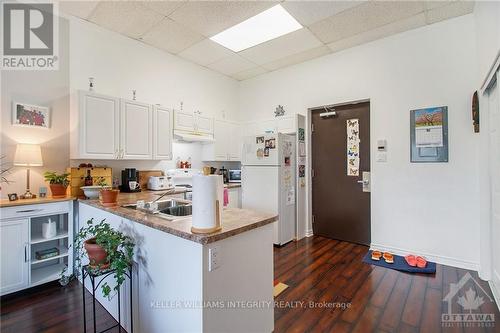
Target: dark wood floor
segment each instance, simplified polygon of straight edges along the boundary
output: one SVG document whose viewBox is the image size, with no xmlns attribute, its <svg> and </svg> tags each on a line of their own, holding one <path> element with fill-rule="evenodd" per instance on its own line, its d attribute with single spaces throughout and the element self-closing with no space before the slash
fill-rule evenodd
<svg viewBox="0 0 500 333">
<path fill-rule="evenodd" d="M 446 311 L 446 304 L 441 299 L 449 292 L 449 284 L 457 281 L 469 271 L 438 265 L 436 274 L 432 276 L 407 274 L 362 263 L 361 259 L 368 249 L 364 246 L 324 238 L 315 236 L 275 249 L 275 281 L 289 284 L 289 288 L 276 298 L 277 304 L 275 311 L 275 332 L 421 332 L 425 333 L 440 332 L 500 332 L 500 315 L 495 304 L 486 301 L 479 310 L 484 313 L 494 313 L 496 321 L 494 327 L 485 328 L 441 327 L 441 314 Z M 82 298 L 81 285 L 74 281 L 68 288 L 62 288 L 56 283 L 49 284 L 21 293 L 2 297 L 0 305 L 0 329 L 1 333 L 48 332 L 82 332 Z M 98 304 L 98 329 L 102 330 L 115 324 L 114 319 Z M 309 302 L 350 303 L 349 309 L 311 308 Z M 471 272 L 485 290 L 492 294 L 487 284 L 477 278 L 477 273 Z M 454 314 L 462 311 L 457 304 L 453 309 Z M 90 293 L 85 295 L 90 302 Z M 87 316 L 89 321 L 90 307 Z"/>
</svg>

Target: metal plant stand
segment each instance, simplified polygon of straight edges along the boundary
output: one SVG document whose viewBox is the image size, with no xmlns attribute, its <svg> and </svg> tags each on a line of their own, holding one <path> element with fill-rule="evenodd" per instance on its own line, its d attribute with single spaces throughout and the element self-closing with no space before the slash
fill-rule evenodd
<svg viewBox="0 0 500 333">
<path fill-rule="evenodd" d="M 90 278 L 92 286 L 92 301 L 93 323 L 93 332 L 97 333 L 96 326 L 96 309 L 95 304 L 96 302 L 95 293 L 99 286 L 105 278 L 114 273 L 116 271 L 113 269 L 99 270 L 94 270 L 87 265 L 82 267 L 82 270 L 83 311 L 84 332 L 87 332 L 86 318 L 85 285 L 85 279 L 87 276 Z M 130 332 L 128 333 L 133 333 L 133 315 L 132 304 L 133 300 L 132 289 L 132 267 L 130 266 L 127 273 L 124 274 L 129 278 L 130 282 Z M 102 333 L 110 330 L 118 326 L 119 332 L 122 332 L 121 322 L 120 299 L 121 301 L 120 289 L 117 293 L 118 301 L 118 324 L 112 326 L 98 333 Z M 96 285 L 96 278 L 99 279 Z"/>
</svg>

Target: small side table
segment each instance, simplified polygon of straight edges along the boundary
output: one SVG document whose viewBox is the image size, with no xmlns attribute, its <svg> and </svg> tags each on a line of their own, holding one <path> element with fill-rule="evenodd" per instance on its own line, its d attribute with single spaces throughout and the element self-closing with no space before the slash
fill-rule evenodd
<svg viewBox="0 0 500 333">
<path fill-rule="evenodd" d="M 84 333 L 86 333 L 87 326 L 86 323 L 86 313 L 85 290 L 86 292 L 85 283 L 85 279 L 88 275 L 90 278 L 92 286 L 92 291 L 93 323 L 93 332 L 97 333 L 96 328 L 96 318 L 95 301 L 96 303 L 95 293 L 99 286 L 105 278 L 114 273 L 115 269 L 95 270 L 89 267 L 89 265 L 82 266 L 82 270 L 83 311 Z M 129 333 L 133 333 L 133 316 L 132 303 L 133 299 L 132 292 L 132 267 L 129 267 L 128 272 L 124 274 L 129 278 L 130 282 L 130 320 L 131 328 Z M 118 324 L 112 326 L 98 333 L 102 333 L 110 330 L 118 326 L 120 332 L 122 332 L 121 323 L 120 298 L 120 289 L 117 293 L 118 299 Z M 98 280 L 96 285 L 96 279 Z"/>
</svg>

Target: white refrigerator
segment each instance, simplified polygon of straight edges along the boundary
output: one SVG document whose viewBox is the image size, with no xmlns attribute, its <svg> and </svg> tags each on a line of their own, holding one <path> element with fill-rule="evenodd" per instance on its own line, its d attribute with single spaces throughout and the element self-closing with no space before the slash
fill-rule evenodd
<svg viewBox="0 0 500 333">
<path fill-rule="evenodd" d="M 277 134 L 265 134 L 247 137 L 243 140 L 242 163 L 242 208 L 277 214 L 279 219 L 274 225 L 274 244 L 283 245 L 295 238 L 296 218 L 296 205 L 295 198 L 296 194 L 295 183 L 296 162 L 295 153 L 295 137 L 279 133 Z"/>
</svg>

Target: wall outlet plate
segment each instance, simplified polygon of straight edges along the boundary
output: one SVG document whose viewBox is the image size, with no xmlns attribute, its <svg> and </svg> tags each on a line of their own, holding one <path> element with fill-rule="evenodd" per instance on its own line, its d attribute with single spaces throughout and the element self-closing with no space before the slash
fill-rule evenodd
<svg viewBox="0 0 500 333">
<path fill-rule="evenodd" d="M 222 262 L 220 253 L 220 249 L 217 245 L 213 247 L 209 248 L 208 253 L 208 271 L 212 271 L 216 269 L 220 266 Z"/>
</svg>

